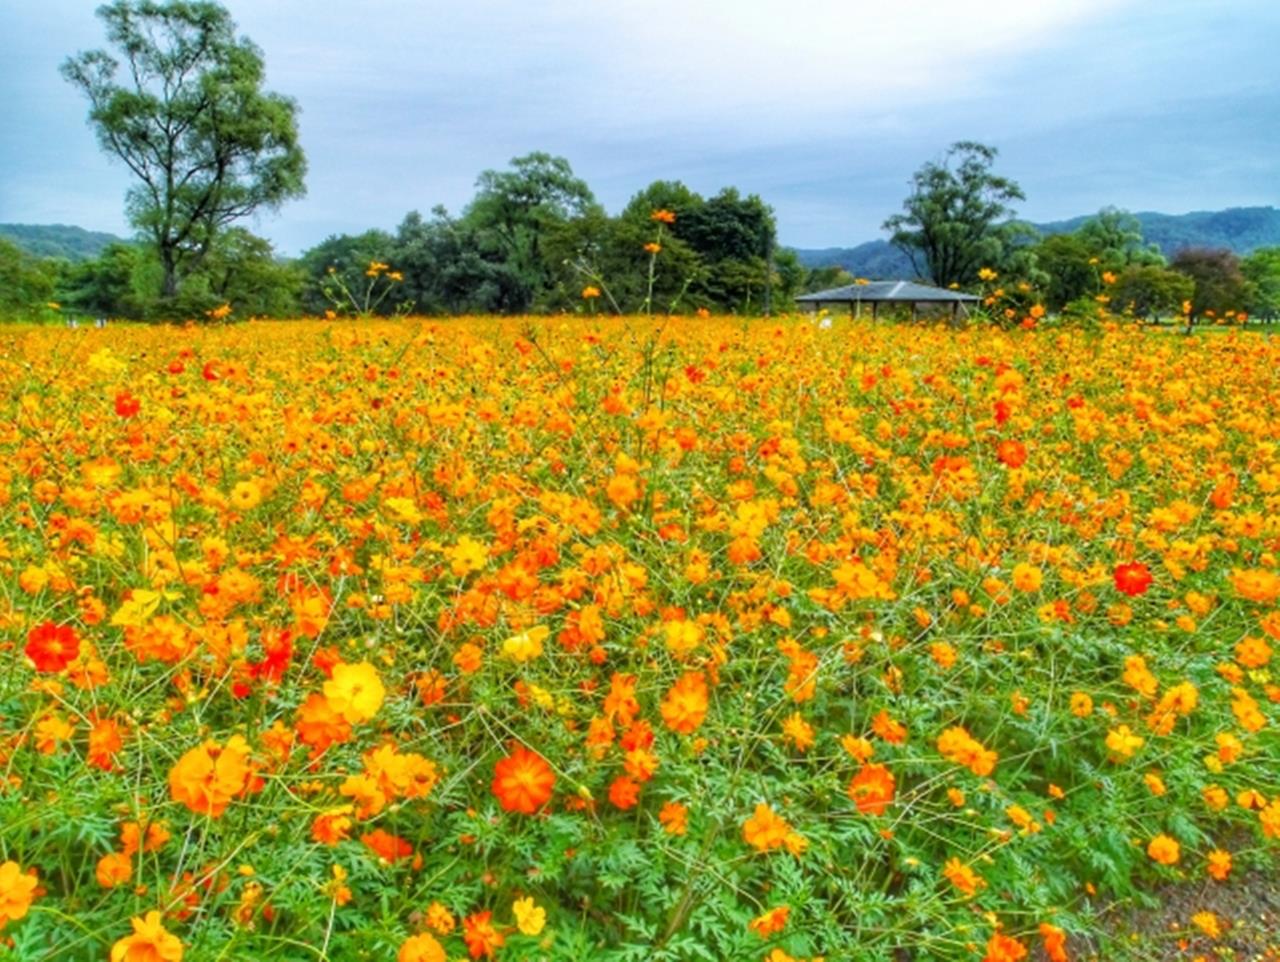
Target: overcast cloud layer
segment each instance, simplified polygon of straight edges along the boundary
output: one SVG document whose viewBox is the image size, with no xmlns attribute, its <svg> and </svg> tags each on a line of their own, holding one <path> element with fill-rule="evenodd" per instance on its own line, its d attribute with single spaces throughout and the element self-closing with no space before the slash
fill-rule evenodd
<svg viewBox="0 0 1280 962">
<path fill-rule="evenodd" d="M 1280 4 L 1272 0 L 1038 0 L 900 0 L 891 4 L 852 0 L 538 0 L 534 3 L 293 0 L 228 0 L 238 24 L 265 52 L 269 88 L 296 98 L 310 168 L 307 197 L 249 225 L 294 254 L 334 233 L 393 227 L 409 209 L 459 208 L 472 196 L 476 173 L 538 148 L 565 156 L 613 212 L 653 179 L 679 179 L 705 194 L 730 184 L 761 195 L 777 209 L 782 242 L 805 247 L 848 245 L 881 236 L 880 223 L 900 206 L 911 172 L 957 139 L 978 139 L 1000 148 L 999 169 L 1019 181 L 1029 197 L 1018 213 L 1036 221 L 1092 212 L 1104 205 L 1171 212 L 1280 202 L 1280 73 L 1273 50 L 1280 33 Z M 66 55 L 103 44 L 103 31 L 88 0 L 0 1 L 1 62 L 0 222 L 67 223 L 124 234 L 125 170 L 101 153 L 85 121 L 86 103 L 56 72 Z"/>
</svg>

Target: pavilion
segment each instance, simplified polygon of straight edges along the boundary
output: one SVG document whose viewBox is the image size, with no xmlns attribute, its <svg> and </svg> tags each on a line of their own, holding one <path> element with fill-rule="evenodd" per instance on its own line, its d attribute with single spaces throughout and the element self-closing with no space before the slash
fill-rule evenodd
<svg viewBox="0 0 1280 962">
<path fill-rule="evenodd" d="M 797 303 L 812 306 L 816 312 L 824 305 L 849 303 L 851 315 L 860 316 L 862 305 L 870 305 L 873 320 L 877 317 L 878 307 L 882 304 L 911 304 L 913 320 L 920 304 L 950 304 L 952 320 L 957 318 L 961 306 L 981 301 L 978 296 L 903 280 L 890 280 L 859 283 L 798 296 Z"/>
</svg>

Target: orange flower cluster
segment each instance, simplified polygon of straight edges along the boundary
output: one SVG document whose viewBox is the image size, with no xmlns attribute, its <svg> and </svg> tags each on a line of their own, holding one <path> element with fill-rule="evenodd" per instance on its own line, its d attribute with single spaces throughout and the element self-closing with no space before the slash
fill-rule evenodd
<svg viewBox="0 0 1280 962">
<path fill-rule="evenodd" d="M 993 772 L 998 759 L 998 754 L 992 750 L 986 749 L 961 726 L 953 726 L 940 733 L 937 742 L 938 751 L 951 762 L 968 768 L 976 775 L 982 777 L 988 776 Z"/>
</svg>

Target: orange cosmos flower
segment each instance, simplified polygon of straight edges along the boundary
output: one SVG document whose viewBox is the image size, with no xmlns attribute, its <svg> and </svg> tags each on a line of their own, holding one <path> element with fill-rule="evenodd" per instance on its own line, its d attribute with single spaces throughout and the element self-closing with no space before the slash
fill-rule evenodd
<svg viewBox="0 0 1280 962">
<path fill-rule="evenodd" d="M 783 721 L 783 734 L 785 739 L 793 743 L 797 750 L 803 753 L 814 744 L 815 738 L 814 731 L 799 712 L 796 712 Z"/>
<path fill-rule="evenodd" d="M 1028 593 L 1039 591 L 1043 580 L 1043 574 L 1039 568 L 1026 563 L 1018 563 L 1012 571 L 1012 583 L 1017 590 Z"/>
<path fill-rule="evenodd" d="M 1066 938 L 1066 933 L 1058 927 L 1046 922 L 1039 925 L 1039 933 L 1042 939 L 1044 952 L 1050 962 L 1069 962 L 1069 958 L 1065 948 Z"/>
<path fill-rule="evenodd" d="M 1027 949 L 1016 939 L 997 932 L 992 935 L 987 944 L 983 962 L 1017 962 L 1027 956 Z"/>
<path fill-rule="evenodd" d="M 1272 656 L 1272 649 L 1263 638 L 1249 636 L 1238 643 L 1235 648 L 1235 659 L 1243 668 L 1252 669 L 1266 667 Z"/>
<path fill-rule="evenodd" d="M 762 938 L 767 938 L 783 930 L 787 923 L 791 907 L 783 905 L 767 911 L 749 922 L 748 929 Z"/>
<path fill-rule="evenodd" d="M 118 940 L 111 948 L 110 962 L 181 962 L 183 955 L 183 943 L 164 928 L 161 912 L 152 910 L 143 917 L 135 917 L 130 920 L 134 930 L 132 934 Z"/>
<path fill-rule="evenodd" d="M 552 796 L 556 779 L 554 771 L 542 756 L 520 745 L 516 745 L 510 753 L 496 763 L 491 789 L 504 811 L 532 814 L 548 802 Z"/>
<path fill-rule="evenodd" d="M 1207 936 L 1211 939 L 1216 940 L 1221 937 L 1222 932 L 1219 920 L 1215 913 L 1208 911 L 1202 911 L 1192 915 L 1190 921 Z"/>
<path fill-rule="evenodd" d="M 240 735 L 230 737 L 225 747 L 210 741 L 185 753 L 170 771 L 169 780 L 171 794 L 174 800 L 185 805 L 193 812 L 216 818 L 221 816 L 232 798 L 244 791 L 250 775 L 248 760 L 250 753 L 248 745 Z"/>
<path fill-rule="evenodd" d="M 352 806 L 345 805 L 318 815 L 312 824 L 311 837 L 313 841 L 328 846 L 333 846 L 348 838 L 353 822 L 351 815 Z"/>
<path fill-rule="evenodd" d="M 74 732 L 74 727 L 59 715 L 49 715 L 39 721 L 36 726 L 34 741 L 37 749 L 40 753 L 48 755 L 56 754 L 62 742 L 69 740 Z"/>
<path fill-rule="evenodd" d="M 318 755 L 334 743 L 345 743 L 351 739 L 352 731 L 350 723 L 333 709 L 328 700 L 321 693 L 312 693 L 298 709 L 298 717 L 295 725 L 299 740 L 311 747 L 313 755 Z"/>
<path fill-rule="evenodd" d="M 667 834 L 681 836 L 687 834 L 687 807 L 677 802 L 667 802 L 663 806 L 658 815 L 659 820 Z"/>
<path fill-rule="evenodd" d="M 100 886 L 110 889 L 125 883 L 132 877 L 132 862 L 130 856 L 122 852 L 113 852 L 104 856 L 98 861 L 95 872 L 96 878 Z"/>
<path fill-rule="evenodd" d="M 1280 837 L 1280 797 L 1271 802 L 1264 808 L 1259 811 L 1259 821 L 1264 837 L 1271 838 Z"/>
<path fill-rule="evenodd" d="M 88 739 L 87 763 L 104 771 L 112 771 L 115 767 L 115 757 L 123 747 L 123 740 L 118 723 L 111 719 L 94 719 L 89 732 Z"/>
<path fill-rule="evenodd" d="M 847 791 L 861 813 L 876 816 L 882 815 L 895 796 L 895 778 L 886 766 L 876 763 L 864 765 L 851 781 Z"/>
<path fill-rule="evenodd" d="M 428 906 L 425 917 L 426 924 L 438 934 L 448 935 L 456 928 L 456 921 L 452 913 L 444 905 L 437 901 L 434 901 Z"/>
<path fill-rule="evenodd" d="M 610 500 L 620 508 L 627 508 L 641 496 L 641 485 L 639 481 L 633 474 L 624 472 L 612 476 L 607 483 L 606 492 Z"/>
<path fill-rule="evenodd" d="M 54 673 L 63 671 L 78 656 L 80 648 L 80 639 L 71 625 L 58 625 L 50 621 L 46 621 L 30 629 L 28 633 L 25 653 L 39 672 Z"/>
<path fill-rule="evenodd" d="M 669 225 L 674 223 L 676 219 L 676 213 L 664 208 L 653 211 L 649 217 L 653 221 Z"/>
<path fill-rule="evenodd" d="M 759 851 L 763 852 L 784 846 L 791 831 L 791 827 L 785 819 L 775 813 L 770 806 L 760 802 L 756 807 L 753 815 L 744 822 L 742 831 L 744 839 Z"/>
<path fill-rule="evenodd" d="M 708 690 L 705 675 L 701 672 L 687 672 L 677 681 L 667 693 L 660 706 L 660 712 L 665 723 L 669 729 L 681 734 L 692 734 L 702 724 L 708 709 Z"/>
<path fill-rule="evenodd" d="M 37 882 L 34 872 L 23 872 L 17 862 L 7 861 L 0 865 L 0 931 L 8 922 L 20 920 L 26 915 L 33 900 Z"/>
<path fill-rule="evenodd" d="M 424 933 L 409 937 L 401 946 L 397 955 L 397 962 L 446 962 L 447 958 L 445 951 L 438 941 L 431 935 Z"/>
<path fill-rule="evenodd" d="M 624 772 L 631 778 L 640 783 L 645 783 L 651 779 L 659 766 L 660 762 L 658 755 L 648 748 L 638 748 L 627 750 L 624 760 Z"/>
<path fill-rule="evenodd" d="M 985 881 L 970 867 L 964 864 L 957 858 L 951 858 L 945 864 L 943 870 L 943 876 L 958 890 L 967 898 L 973 897 L 981 887 L 985 887 Z"/>
<path fill-rule="evenodd" d="M 873 719 L 871 724 L 872 732 L 885 741 L 894 744 L 904 744 L 908 734 L 906 727 L 892 718 L 886 710 L 881 710 Z"/>
<path fill-rule="evenodd" d="M 1233 571 L 1230 577 L 1233 586 L 1240 597 L 1265 605 L 1270 605 L 1280 599 L 1280 576 L 1271 571 L 1259 568 L 1245 571 L 1237 569 Z"/>
<path fill-rule="evenodd" d="M 1177 863 L 1180 858 L 1180 847 L 1177 841 L 1167 835 L 1159 834 L 1151 840 L 1147 848 L 1147 853 L 1152 860 L 1158 863 L 1171 866 Z"/>
<path fill-rule="evenodd" d="M 983 777 L 990 775 L 999 759 L 996 752 L 986 749 L 961 726 L 954 726 L 945 730 L 938 738 L 937 745 L 939 752 L 954 763 L 966 766 L 976 775 Z"/>
<path fill-rule="evenodd" d="M 1217 881 L 1225 881 L 1232 870 L 1232 857 L 1230 852 L 1216 848 L 1208 854 L 1207 873 Z"/>
</svg>

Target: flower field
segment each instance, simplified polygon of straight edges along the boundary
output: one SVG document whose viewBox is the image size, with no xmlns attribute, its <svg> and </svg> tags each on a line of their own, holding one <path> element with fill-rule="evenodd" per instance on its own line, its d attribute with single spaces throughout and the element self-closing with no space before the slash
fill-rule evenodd
<svg viewBox="0 0 1280 962">
<path fill-rule="evenodd" d="M 205 328 L 5 329 L 0 348 L 0 960 L 258 960 L 987 960 L 1080 958 L 1104 908 L 1179 879 L 1212 886 L 1273 861 L 1280 843 L 1280 677 L 1280 341 L 1242 333 L 1186 338 L 1113 325 L 1096 331 L 948 329 L 803 319 L 470 319 L 443 321 L 253 323 Z M 1203 911 L 1183 921 L 1188 954 L 1206 953 L 1231 921 Z"/>
</svg>

